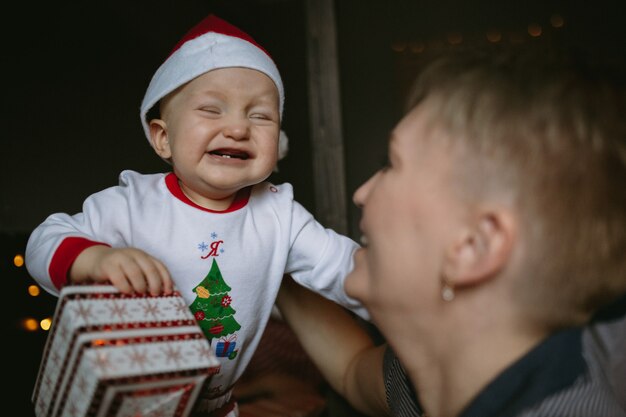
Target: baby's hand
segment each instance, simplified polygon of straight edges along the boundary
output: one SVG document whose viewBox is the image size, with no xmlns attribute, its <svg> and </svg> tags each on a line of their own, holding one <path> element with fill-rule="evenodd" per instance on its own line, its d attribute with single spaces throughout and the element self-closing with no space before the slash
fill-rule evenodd
<svg viewBox="0 0 626 417">
<path fill-rule="evenodd" d="M 141 250 L 134 248 L 113 248 L 102 245 L 98 245 L 87 248 L 77 257 L 69 271 L 70 280 L 75 283 L 87 281 L 104 282 L 108 281 L 123 293 L 130 294 L 135 293 L 144 294 L 148 292 L 152 295 L 158 295 L 162 293 L 169 294 L 173 292 L 173 283 L 167 268 L 158 260 Z"/>
</svg>

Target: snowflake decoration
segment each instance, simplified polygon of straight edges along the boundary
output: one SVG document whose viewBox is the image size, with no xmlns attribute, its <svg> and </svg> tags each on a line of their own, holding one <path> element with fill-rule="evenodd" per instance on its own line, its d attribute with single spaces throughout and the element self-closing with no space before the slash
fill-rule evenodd
<svg viewBox="0 0 626 417">
<path fill-rule="evenodd" d="M 124 304 L 119 304 L 114 300 L 112 300 L 112 307 L 108 306 L 110 312 L 113 317 L 117 317 L 121 320 L 128 316 L 128 313 L 126 309 L 126 305 Z"/>
<path fill-rule="evenodd" d="M 228 307 L 231 303 L 232 299 L 230 296 L 226 295 L 221 299 L 221 305 L 224 307 Z"/>
<path fill-rule="evenodd" d="M 182 357 L 181 348 L 179 347 L 167 346 L 162 349 L 161 349 L 165 356 L 166 362 L 168 364 L 171 362 L 173 362 L 178 366 L 183 359 Z"/>
<path fill-rule="evenodd" d="M 218 237 L 217 233 L 213 232 L 212 231 L 211 235 L 210 235 L 213 240 L 214 240 Z"/>
<path fill-rule="evenodd" d="M 196 351 L 198 358 L 196 359 L 201 360 L 202 360 L 206 358 L 210 358 L 212 354 L 211 348 L 205 343 L 198 342 L 195 346 Z"/>
<path fill-rule="evenodd" d="M 81 320 L 81 324 L 89 322 L 89 320 L 93 318 L 94 316 L 91 310 L 91 305 L 86 303 L 78 302 L 78 305 L 74 312 Z"/>
<path fill-rule="evenodd" d="M 145 304 L 141 307 L 143 307 L 143 311 L 146 315 L 150 315 L 151 316 L 155 319 L 159 318 L 158 317 L 161 313 L 157 304 L 155 303 L 150 303 L 150 301 L 149 300 L 145 300 Z"/>
<path fill-rule="evenodd" d="M 146 365 L 150 365 L 151 363 L 150 359 L 148 358 L 148 354 L 146 350 L 141 350 L 137 348 L 132 348 L 131 352 L 127 354 L 132 368 L 136 365 L 143 370 Z"/>
<path fill-rule="evenodd" d="M 94 358 L 92 358 L 92 366 L 98 369 L 100 369 L 103 374 L 106 375 L 108 370 L 110 370 L 114 367 L 107 354 L 108 353 L 102 352 L 96 352 Z"/>
<path fill-rule="evenodd" d="M 189 310 L 188 311 L 188 307 L 181 299 L 177 299 L 172 304 L 174 308 L 178 314 L 188 314 Z"/>
<path fill-rule="evenodd" d="M 204 242 L 202 242 L 196 247 L 202 252 L 206 251 L 208 249 L 208 245 Z"/>
</svg>

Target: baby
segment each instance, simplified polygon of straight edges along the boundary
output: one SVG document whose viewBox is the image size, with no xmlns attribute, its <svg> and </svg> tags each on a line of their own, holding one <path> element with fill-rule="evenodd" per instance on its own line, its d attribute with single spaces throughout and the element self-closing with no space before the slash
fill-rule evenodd
<svg viewBox="0 0 626 417">
<path fill-rule="evenodd" d="M 30 274 L 50 293 L 55 294 L 67 283 L 110 282 L 123 292 L 159 294 L 178 290 L 187 302 L 221 362 L 221 370 L 212 379 L 198 406 L 199 411 L 218 411 L 223 415 L 238 416 L 237 405 L 231 397 L 231 389 L 248 364 L 263 333 L 284 274 L 289 274 L 298 282 L 366 318 L 367 314 L 360 304 L 346 295 L 343 288 L 344 278 L 353 266 L 353 254 L 358 245 L 350 239 L 322 226 L 294 199 L 291 184 L 274 185 L 266 181 L 277 163 L 284 94 L 279 71 L 268 53 L 247 34 L 211 14 L 189 31 L 176 46 L 152 78 L 140 108 L 141 123 L 148 139 L 157 154 L 171 164 L 171 172 L 145 175 L 132 171 L 122 171 L 118 185 L 93 194 L 84 203 L 82 212 L 74 215 L 59 213 L 50 216 L 34 230 L 27 243 L 26 262 Z"/>
</svg>

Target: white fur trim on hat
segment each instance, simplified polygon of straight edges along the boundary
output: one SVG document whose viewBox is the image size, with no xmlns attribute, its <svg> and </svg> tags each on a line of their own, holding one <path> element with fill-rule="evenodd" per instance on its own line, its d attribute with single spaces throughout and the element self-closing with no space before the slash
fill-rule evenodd
<svg viewBox="0 0 626 417">
<path fill-rule="evenodd" d="M 276 85 L 279 95 L 279 110 L 282 119 L 284 103 L 284 90 L 279 71 L 270 56 L 248 35 L 214 15 L 210 15 L 189 31 L 177 45 L 171 54 L 155 73 L 148 87 L 140 108 L 141 121 L 146 137 L 150 140 L 149 126 L 146 117 L 148 111 L 164 97 L 171 92 L 202 74 L 215 69 L 231 67 L 241 67 L 257 70 L 267 75 Z"/>
</svg>

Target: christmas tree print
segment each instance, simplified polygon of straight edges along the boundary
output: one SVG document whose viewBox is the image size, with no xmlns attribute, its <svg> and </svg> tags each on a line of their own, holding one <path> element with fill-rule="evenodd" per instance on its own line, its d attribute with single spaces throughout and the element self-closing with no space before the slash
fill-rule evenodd
<svg viewBox="0 0 626 417">
<path fill-rule="evenodd" d="M 221 272 L 215 259 L 213 259 L 210 270 L 205 277 L 193 290 L 196 294 L 196 297 L 190 308 L 203 332 L 209 341 L 213 339 L 225 336 L 233 333 L 241 328 L 240 324 L 235 320 L 234 315 L 236 311 L 230 306 L 232 300 L 228 293 L 231 289 L 225 282 L 222 277 Z"/>
</svg>

